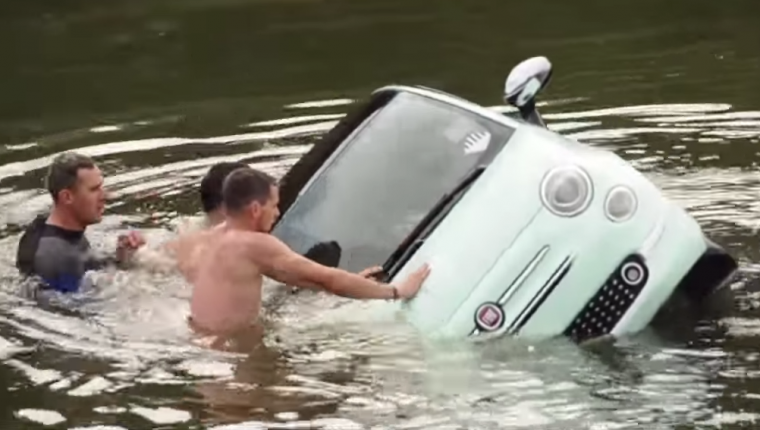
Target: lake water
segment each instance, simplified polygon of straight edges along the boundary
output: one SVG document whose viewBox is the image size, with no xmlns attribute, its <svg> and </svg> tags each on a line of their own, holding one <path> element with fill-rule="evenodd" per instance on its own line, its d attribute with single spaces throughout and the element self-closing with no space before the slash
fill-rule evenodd
<svg viewBox="0 0 760 430">
<path fill-rule="evenodd" d="M 101 2 L 36 0 L 0 4 L 0 355 L 0 424 L 7 429 L 397 429 L 635 429 L 756 428 L 760 413 L 760 264 L 759 217 L 760 61 L 759 3 L 743 0 L 722 3 L 690 0 L 593 2 L 589 0 L 516 2 L 404 0 L 116 0 Z M 222 160 L 242 160 L 280 176 L 359 99 L 388 83 L 419 84 L 447 90 L 487 106 L 499 106 L 505 76 L 518 61 L 533 55 L 547 55 L 554 64 L 554 80 L 542 97 L 549 127 L 590 144 L 609 148 L 633 163 L 696 217 L 710 237 L 738 257 L 742 269 L 729 298 L 706 314 L 684 319 L 598 349 L 582 348 L 560 339 L 542 342 L 508 339 L 482 346 L 426 343 L 403 323 L 373 320 L 361 312 L 362 305 L 321 295 L 295 296 L 275 310 L 265 348 L 246 358 L 214 353 L 189 341 L 184 321 L 189 289 L 175 278 L 134 272 L 104 280 L 110 287 L 79 316 L 51 312 L 25 299 L 13 267 L 19 228 L 50 204 L 41 182 L 52 155 L 72 149 L 97 157 L 114 197 L 104 221 L 89 233 L 94 246 L 111 248 L 118 233 L 130 227 L 145 228 L 150 241 L 165 238 L 178 218 L 198 213 L 197 184 L 209 165 Z"/>
</svg>

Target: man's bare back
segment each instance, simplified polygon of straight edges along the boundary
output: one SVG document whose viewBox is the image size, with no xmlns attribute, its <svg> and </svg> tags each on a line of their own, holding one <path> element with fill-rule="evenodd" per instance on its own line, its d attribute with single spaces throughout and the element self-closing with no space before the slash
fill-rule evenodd
<svg viewBox="0 0 760 430">
<path fill-rule="evenodd" d="M 245 257 L 245 248 L 250 245 L 250 238 L 244 240 L 240 237 L 254 233 L 240 232 L 220 226 L 197 237 L 193 253 L 189 258 L 190 265 L 184 270 L 193 286 L 193 293 L 191 301 L 191 313 L 194 324 L 211 332 L 220 334 L 236 332 L 256 322 L 258 318 L 261 304 L 261 295 L 262 275 L 260 269 Z"/>
<path fill-rule="evenodd" d="M 339 296 L 363 299 L 407 299 L 414 296 L 430 272 L 426 264 L 397 285 L 382 284 L 369 278 L 370 270 L 357 274 L 321 265 L 293 251 L 269 232 L 278 214 L 279 191 L 272 178 L 252 169 L 241 169 L 228 175 L 224 188 L 225 221 L 212 229 L 193 235 L 179 250 L 178 259 L 181 271 L 193 287 L 191 302 L 191 325 L 201 332 L 221 336 L 232 336 L 250 329 L 257 322 L 261 305 L 263 275 L 287 285 L 313 289 L 323 289 Z"/>
<path fill-rule="evenodd" d="M 198 267 L 200 261 L 200 255 L 221 231 L 219 225 L 205 230 L 199 230 L 182 234 L 178 237 L 165 245 L 165 247 L 170 253 L 175 261 L 176 267 L 188 281 L 192 282 Z"/>
</svg>

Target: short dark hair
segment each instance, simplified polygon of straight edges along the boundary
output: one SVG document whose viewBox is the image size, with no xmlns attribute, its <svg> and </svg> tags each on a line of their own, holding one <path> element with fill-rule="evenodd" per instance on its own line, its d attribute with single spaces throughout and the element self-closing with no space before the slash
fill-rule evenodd
<svg viewBox="0 0 760 430">
<path fill-rule="evenodd" d="M 46 180 L 46 186 L 54 201 L 57 201 L 59 193 L 65 189 L 72 189 L 77 183 L 79 170 L 84 169 L 91 169 L 95 168 L 95 162 L 89 157 L 85 155 L 73 152 L 65 152 L 55 157 L 48 169 Z"/>
<path fill-rule="evenodd" d="M 234 213 L 242 210 L 254 201 L 265 204 L 271 196 L 271 187 L 277 185 L 277 181 L 270 175 L 264 172 L 251 168 L 245 169 L 237 169 L 228 175 L 224 182 L 223 189 L 223 198 L 225 209 L 229 212 Z"/>
<path fill-rule="evenodd" d="M 222 204 L 223 200 L 223 186 L 225 178 L 233 171 L 240 168 L 249 168 L 248 165 L 242 162 L 222 162 L 213 165 L 202 179 L 200 185 L 200 196 L 202 207 L 204 212 L 208 213 L 219 208 Z"/>
</svg>

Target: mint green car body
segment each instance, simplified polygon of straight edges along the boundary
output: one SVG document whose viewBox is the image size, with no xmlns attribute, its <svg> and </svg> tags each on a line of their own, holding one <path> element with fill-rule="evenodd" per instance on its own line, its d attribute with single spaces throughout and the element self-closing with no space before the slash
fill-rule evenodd
<svg viewBox="0 0 760 430">
<path fill-rule="evenodd" d="M 409 301 L 376 303 L 378 311 L 400 311 L 411 324 L 428 337 L 471 338 L 507 335 L 542 338 L 566 335 L 581 340 L 589 337 L 573 333 L 595 324 L 599 326 L 587 334 L 620 336 L 637 332 L 646 327 L 679 287 L 701 276 L 696 270 L 715 272 L 706 289 L 711 291 L 723 284 L 736 267 L 733 259 L 706 238 L 700 226 L 682 207 L 670 200 L 646 177 L 613 152 L 584 144 L 545 129 L 443 92 L 420 87 L 392 86 L 379 89 L 374 94 L 392 94 L 452 106 L 464 113 L 514 129 L 507 142 L 413 251 L 408 259 L 387 263 L 385 268 L 400 267 L 390 271 L 388 281 L 397 282 L 426 262 L 433 268 L 417 297 Z M 383 107 L 363 115 L 345 119 L 341 125 L 346 131 L 326 136 L 326 142 L 315 145 L 315 156 L 284 179 L 286 195 L 280 229 L 285 241 L 295 247 L 297 233 L 286 231 L 298 216 L 289 214 L 331 164 Z M 589 195 L 578 214 L 558 215 L 548 208 L 541 189 L 550 171 L 568 167 L 583 173 L 590 182 Z M 626 290 L 632 299 L 617 308 L 616 281 L 609 281 L 627 257 L 636 255 L 648 272 L 640 291 Z M 635 197 L 625 217 L 613 218 L 608 207 L 610 193 L 622 187 Z M 478 322 L 479 309 L 486 303 L 500 315 L 488 329 Z M 599 296 L 605 285 L 612 292 Z M 334 194 L 344 192 L 333 187 Z M 348 205 L 342 211 L 352 213 Z"/>
<path fill-rule="evenodd" d="M 611 332 L 615 335 L 638 332 L 648 324 L 692 266 L 707 249 L 701 226 L 679 206 L 669 200 L 643 175 L 613 152 L 584 145 L 542 128 L 504 118 L 498 118 L 517 128 L 516 132 L 494 161 L 393 280 L 401 279 L 424 262 L 432 264 L 433 270 L 421 292 L 407 304 L 399 305 L 410 322 L 422 332 L 433 336 L 464 337 L 473 333 L 473 313 L 481 303 L 498 300 L 505 295 L 502 305 L 506 319 L 502 327 L 494 333 L 542 337 L 558 336 L 572 321 L 578 312 L 596 293 L 614 267 L 627 255 L 638 252 L 647 260 L 651 273 L 644 290 Z M 593 183 L 591 202 L 584 212 L 571 218 L 554 215 L 541 202 L 539 190 L 542 179 L 553 168 L 568 164 L 579 166 L 588 173 Z M 604 214 L 604 200 L 609 191 L 620 185 L 626 185 L 635 192 L 638 201 L 636 212 L 626 221 L 613 222 Z M 569 262 L 573 265 L 561 283 L 518 331 L 519 318 L 558 269 Z M 489 115 L 485 108 L 471 105 L 470 109 Z"/>
</svg>

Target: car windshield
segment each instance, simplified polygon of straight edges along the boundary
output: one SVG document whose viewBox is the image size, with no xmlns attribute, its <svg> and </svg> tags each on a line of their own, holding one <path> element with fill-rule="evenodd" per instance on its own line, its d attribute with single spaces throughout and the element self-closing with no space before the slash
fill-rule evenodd
<svg viewBox="0 0 760 430">
<path fill-rule="evenodd" d="M 273 232 L 294 250 L 303 254 L 317 242 L 337 241 L 343 251 L 339 266 L 347 270 L 357 271 L 370 266 L 383 264 L 386 260 L 444 194 L 452 190 L 478 162 L 486 149 L 505 144 L 514 129 L 465 109 L 413 93 L 401 92 L 360 126 L 338 149 L 286 213 Z"/>
</svg>

